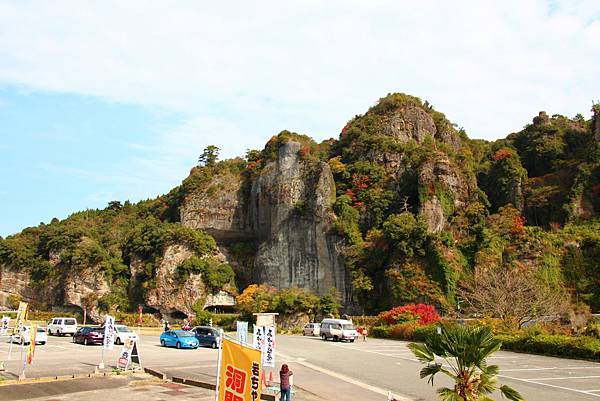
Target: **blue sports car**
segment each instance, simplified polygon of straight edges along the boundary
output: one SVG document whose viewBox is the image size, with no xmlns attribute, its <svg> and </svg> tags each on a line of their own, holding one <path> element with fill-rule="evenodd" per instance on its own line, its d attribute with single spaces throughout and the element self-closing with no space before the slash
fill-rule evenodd
<svg viewBox="0 0 600 401">
<path fill-rule="evenodd" d="M 196 349 L 199 345 L 198 341 L 192 332 L 181 330 L 168 330 L 170 331 L 163 332 L 160 337 L 160 342 L 162 346 L 173 346 L 179 349 L 184 348 L 191 348 Z"/>
</svg>

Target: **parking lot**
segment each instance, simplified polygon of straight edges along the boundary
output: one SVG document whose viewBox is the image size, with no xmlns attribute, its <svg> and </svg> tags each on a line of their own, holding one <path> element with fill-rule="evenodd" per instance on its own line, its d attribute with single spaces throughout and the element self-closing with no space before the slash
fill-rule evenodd
<svg viewBox="0 0 600 401">
<path fill-rule="evenodd" d="M 369 338 L 367 342 L 343 343 L 325 342 L 315 337 L 289 336 L 279 335 L 277 339 L 276 356 L 277 368 L 283 363 L 288 363 L 296 375 L 295 384 L 305 396 L 296 399 L 336 399 L 347 399 L 384 400 L 389 390 L 410 400 L 436 400 L 435 388 L 450 385 L 444 378 L 436 379 L 434 388 L 417 375 L 422 366 L 412 355 L 405 342 Z M 528 401 L 546 401 L 597 400 L 600 396 L 600 363 L 547 357 L 498 351 L 490 361 L 501 366 L 500 381 L 520 391 Z M 207 348 L 178 350 L 160 347 L 158 334 L 141 336 L 139 344 L 140 355 L 143 366 L 153 368 L 169 375 L 211 382 L 215 381 L 217 362 L 217 350 Z M 27 378 L 91 373 L 102 360 L 102 347 L 73 344 L 70 337 L 57 337 L 51 336 L 46 345 L 37 345 L 34 363 L 26 368 Z M 15 344 L 12 349 L 11 360 L 5 363 L 7 371 L 0 374 L 5 379 L 17 378 L 23 366 L 21 348 Z M 113 350 L 104 352 L 105 367 L 110 371 L 116 364 L 120 347 L 116 345 Z M 0 344 L 0 360 L 6 360 L 10 345 L 4 339 Z"/>
<path fill-rule="evenodd" d="M 103 347 L 99 345 L 88 345 L 74 344 L 70 336 L 61 337 L 49 336 L 47 344 L 36 346 L 34 363 L 26 367 L 25 373 L 27 378 L 92 373 L 102 360 L 103 354 Z M 173 348 L 164 348 L 160 346 L 158 335 L 142 335 L 138 345 L 140 355 L 143 366 L 160 368 L 173 374 L 189 372 L 194 372 L 194 378 L 207 377 L 209 371 L 213 376 L 216 369 L 217 350 L 206 348 L 178 350 Z M 17 378 L 23 367 L 23 359 L 26 352 L 26 347 L 21 348 L 18 344 L 13 344 L 10 361 L 5 362 L 6 371 L 0 373 L 5 379 Z M 116 364 L 121 346 L 114 345 L 113 350 L 104 350 L 104 361 L 107 368 L 112 369 Z M 4 338 L 0 343 L 0 360 L 6 361 L 10 346 Z M 207 375 L 201 374 L 206 371 Z"/>
</svg>

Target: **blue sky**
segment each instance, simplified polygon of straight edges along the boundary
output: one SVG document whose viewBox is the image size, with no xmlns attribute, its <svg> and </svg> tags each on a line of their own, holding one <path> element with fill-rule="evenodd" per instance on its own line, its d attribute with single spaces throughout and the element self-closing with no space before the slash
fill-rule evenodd
<svg viewBox="0 0 600 401">
<path fill-rule="evenodd" d="M 243 154 L 247 148 L 261 148 L 270 137 L 285 128 L 321 139 L 336 137 L 347 120 L 365 110 L 388 92 L 406 92 L 426 99 L 475 138 L 497 139 L 521 128 L 540 110 L 572 116 L 579 112 L 588 116 L 592 101 L 600 101 L 600 3 L 595 0 L 571 1 L 418 1 L 281 1 L 200 3 L 195 1 L 165 2 L 121 1 L 90 3 L 76 1 L 38 2 L 0 0 L 0 167 L 3 174 L 0 189 L 0 235 L 5 236 L 56 217 L 63 218 L 75 211 L 105 206 L 110 200 L 139 200 L 158 196 L 182 182 L 205 145 L 216 144 L 226 158 Z"/>
</svg>

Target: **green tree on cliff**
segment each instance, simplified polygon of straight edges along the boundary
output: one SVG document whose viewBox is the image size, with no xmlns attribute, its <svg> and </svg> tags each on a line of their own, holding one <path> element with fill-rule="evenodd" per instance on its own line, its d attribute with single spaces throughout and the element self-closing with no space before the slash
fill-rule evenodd
<svg viewBox="0 0 600 401">
<path fill-rule="evenodd" d="M 205 148 L 201 154 L 198 159 L 198 165 L 203 166 L 209 167 L 214 165 L 218 159 L 218 156 L 221 149 L 216 146 L 210 145 Z"/>
</svg>

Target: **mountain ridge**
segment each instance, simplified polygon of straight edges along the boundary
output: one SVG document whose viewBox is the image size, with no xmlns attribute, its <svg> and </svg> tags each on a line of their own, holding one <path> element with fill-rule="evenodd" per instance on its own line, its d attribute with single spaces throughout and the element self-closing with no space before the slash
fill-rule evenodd
<svg viewBox="0 0 600 401">
<path fill-rule="evenodd" d="M 232 297 L 251 283 L 267 283 L 279 288 L 300 287 L 324 296 L 335 288 L 348 312 L 376 312 L 402 303 L 422 301 L 436 304 L 441 310 L 452 311 L 457 307 L 457 289 L 488 268 L 533 268 L 553 291 L 560 291 L 587 302 L 594 310 L 600 308 L 600 294 L 594 288 L 600 275 L 592 259 L 600 252 L 598 213 L 600 209 L 600 107 L 594 104 L 590 120 L 541 113 L 522 130 L 497 141 L 472 140 L 428 103 L 407 94 L 389 94 L 363 114 L 352 118 L 343 128 L 338 138 L 317 143 L 308 136 L 284 131 L 270 139 L 262 150 L 249 150 L 245 157 L 219 161 L 215 158 L 193 168 L 182 184 L 163 196 L 136 204 L 111 202 L 106 209 L 75 213 L 65 220 L 30 228 L 0 241 L 0 307 L 7 307 L 18 298 L 29 300 L 41 308 L 59 307 L 77 311 L 85 305 L 98 312 L 112 308 L 132 309 L 139 303 L 166 316 L 193 315 L 207 306 L 208 296 L 222 292 Z M 73 277 L 79 277 L 80 295 L 73 297 Z"/>
</svg>

